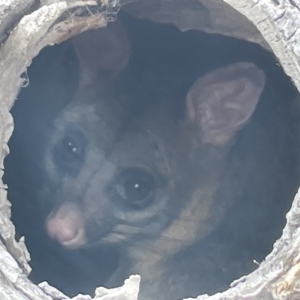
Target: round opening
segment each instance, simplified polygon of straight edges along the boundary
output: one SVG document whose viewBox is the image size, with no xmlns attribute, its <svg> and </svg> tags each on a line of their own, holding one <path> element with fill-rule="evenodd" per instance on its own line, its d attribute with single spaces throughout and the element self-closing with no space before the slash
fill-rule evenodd
<svg viewBox="0 0 300 300">
<path fill-rule="evenodd" d="M 117 20 L 103 28 L 85 32 L 56 46 L 45 48 L 34 60 L 28 71 L 29 85 L 22 90 L 12 110 L 15 129 L 9 144 L 11 154 L 6 158 L 4 180 L 8 185 L 8 197 L 12 204 L 12 220 L 16 227 L 17 237 L 25 236 L 25 242 L 31 255 L 32 272 L 29 277 L 35 284 L 45 280 L 71 297 L 79 293 L 93 294 L 97 286 L 115 287 L 121 285 L 128 276 L 136 273 L 141 275 L 141 300 L 152 299 L 170 300 L 226 290 L 232 281 L 253 271 L 272 249 L 274 243 L 281 235 L 287 213 L 299 185 L 298 146 L 298 119 L 300 113 L 296 90 L 277 63 L 273 55 L 257 44 L 228 36 L 193 29 L 182 31 L 172 24 L 160 24 L 138 17 L 133 7 L 119 11 Z"/>
</svg>

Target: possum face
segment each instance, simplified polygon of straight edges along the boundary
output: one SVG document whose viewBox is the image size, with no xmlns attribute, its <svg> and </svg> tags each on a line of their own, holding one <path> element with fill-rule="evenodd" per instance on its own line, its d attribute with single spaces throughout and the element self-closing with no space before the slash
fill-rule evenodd
<svg viewBox="0 0 300 300">
<path fill-rule="evenodd" d="M 188 244 L 208 234 L 218 217 L 211 218 L 215 203 L 215 194 L 218 187 L 218 179 L 226 161 L 226 152 L 236 132 L 247 123 L 257 104 L 265 82 L 265 76 L 255 65 L 248 63 L 237 63 L 215 71 L 197 80 L 190 89 L 185 99 L 186 117 L 182 121 L 173 108 L 175 95 L 171 92 L 160 99 L 145 101 L 118 91 L 114 80 L 103 80 L 100 66 L 96 74 L 86 61 L 91 59 L 89 55 L 77 50 L 84 74 L 75 99 L 68 105 L 55 121 L 52 137 L 49 141 L 45 155 L 45 166 L 49 180 L 43 191 L 43 198 L 52 210 L 45 222 L 48 234 L 64 246 L 70 249 L 97 244 L 122 244 L 129 248 L 141 244 L 165 243 L 183 243 Z M 118 76 L 119 71 L 112 67 L 110 71 L 111 78 Z M 119 34 L 108 26 L 108 34 Z"/>
<path fill-rule="evenodd" d="M 47 227 L 49 234 L 67 247 L 77 247 L 89 242 L 117 242 L 129 235 L 140 233 L 140 227 L 143 223 L 144 234 L 154 235 L 157 230 L 157 224 L 165 223 L 167 219 L 158 212 L 163 211 L 170 196 L 174 197 L 176 180 L 173 173 L 178 171 L 170 163 L 167 158 L 179 154 L 168 153 L 170 149 L 164 147 L 167 141 L 165 136 L 158 133 L 155 127 L 151 126 L 152 120 L 141 120 L 150 116 L 141 115 L 137 116 L 131 115 L 125 107 L 123 112 L 114 109 L 111 113 L 107 112 L 103 106 L 111 106 L 114 99 L 110 98 L 93 100 L 98 102 L 97 109 L 92 105 L 79 106 L 75 105 L 64 111 L 55 124 L 55 136 L 51 142 L 46 162 L 50 180 L 54 184 L 54 188 L 48 191 L 58 210 L 51 214 L 48 220 Z M 58 220 L 62 207 L 67 207 L 64 213 L 72 211 L 75 223 L 83 225 L 85 237 L 73 245 L 64 234 L 62 229 L 66 227 L 65 221 L 63 216 L 60 224 Z M 174 178 L 171 182 L 166 178 Z M 76 225 L 72 223 L 71 227 Z"/>
</svg>

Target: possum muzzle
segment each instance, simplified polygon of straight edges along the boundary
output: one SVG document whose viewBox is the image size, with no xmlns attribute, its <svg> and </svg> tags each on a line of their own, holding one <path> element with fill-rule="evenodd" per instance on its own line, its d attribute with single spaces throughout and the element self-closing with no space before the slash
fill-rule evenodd
<svg viewBox="0 0 300 300">
<path fill-rule="evenodd" d="M 66 203 L 61 206 L 55 211 L 51 213 L 47 219 L 46 224 L 46 228 L 48 233 L 50 237 L 58 242 L 66 248 L 71 249 L 75 249 L 80 247 L 86 244 L 85 225 L 83 220 L 82 215 L 77 206 L 71 203 Z"/>
</svg>

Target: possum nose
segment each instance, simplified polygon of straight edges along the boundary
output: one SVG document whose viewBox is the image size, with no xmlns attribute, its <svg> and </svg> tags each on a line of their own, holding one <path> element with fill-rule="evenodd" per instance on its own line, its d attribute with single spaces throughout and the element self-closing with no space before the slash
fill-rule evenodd
<svg viewBox="0 0 300 300">
<path fill-rule="evenodd" d="M 83 246 L 86 242 L 84 223 L 81 213 L 76 205 L 70 204 L 63 204 L 58 210 L 53 213 L 51 213 L 46 222 L 46 228 L 48 233 L 51 238 L 59 242 L 60 244 L 69 249 L 75 249 Z"/>
</svg>

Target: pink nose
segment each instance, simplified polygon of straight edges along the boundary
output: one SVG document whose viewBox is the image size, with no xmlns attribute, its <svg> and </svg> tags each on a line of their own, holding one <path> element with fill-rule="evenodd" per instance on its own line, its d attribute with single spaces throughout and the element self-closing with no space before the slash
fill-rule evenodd
<svg viewBox="0 0 300 300">
<path fill-rule="evenodd" d="M 61 243 L 65 242 L 74 238 L 75 238 L 77 230 L 76 228 L 77 224 L 72 222 L 73 220 L 67 218 L 61 219 L 54 216 L 55 217 L 51 218 L 47 221 L 47 225 L 46 225 L 49 236 Z"/>
<path fill-rule="evenodd" d="M 55 212 L 51 214 L 48 218 L 46 222 L 46 228 L 49 235 L 52 239 L 54 239 L 67 248 L 74 249 L 84 245 L 86 243 L 84 223 L 81 213 L 76 205 L 67 203 L 69 204 L 64 204 Z"/>
</svg>

